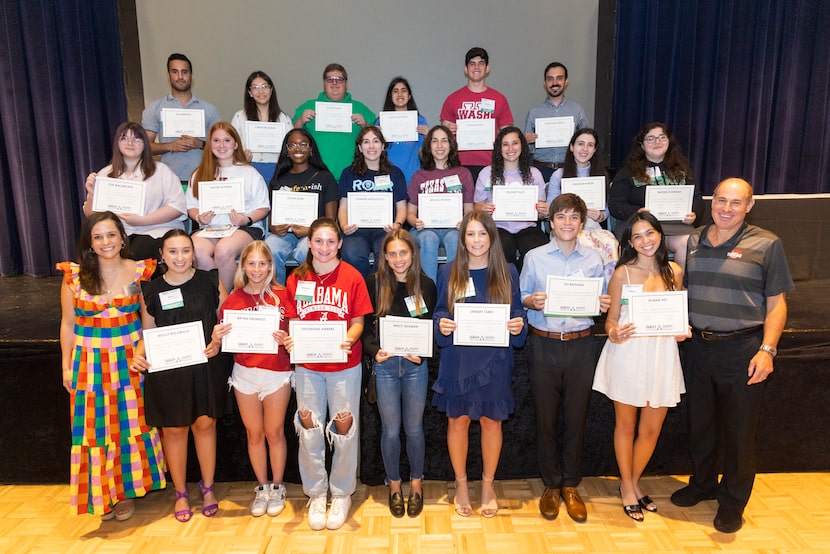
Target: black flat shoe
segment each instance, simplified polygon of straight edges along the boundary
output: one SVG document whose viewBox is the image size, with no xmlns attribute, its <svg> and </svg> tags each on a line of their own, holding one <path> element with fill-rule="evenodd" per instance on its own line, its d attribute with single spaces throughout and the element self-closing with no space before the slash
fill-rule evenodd
<svg viewBox="0 0 830 554">
<path fill-rule="evenodd" d="M 638 504 L 633 505 L 624 505 L 623 507 L 624 511 L 628 517 L 637 522 L 642 522 L 644 518 L 641 506 Z"/>
<path fill-rule="evenodd" d="M 654 513 L 658 511 L 656 505 L 652 499 L 648 495 L 644 495 L 644 496 L 638 499 L 638 503 L 641 508 L 650 512 Z"/>
<path fill-rule="evenodd" d="M 395 492 L 393 493 L 390 489 L 389 498 L 389 508 L 391 513 L 394 517 L 399 518 L 403 517 L 405 513 L 405 506 L 403 497 L 401 492 Z"/>
<path fill-rule="evenodd" d="M 417 517 L 421 512 L 423 508 L 423 499 L 420 493 L 414 492 L 416 491 L 411 491 L 408 498 L 407 507 L 407 515 L 410 517 Z"/>
</svg>

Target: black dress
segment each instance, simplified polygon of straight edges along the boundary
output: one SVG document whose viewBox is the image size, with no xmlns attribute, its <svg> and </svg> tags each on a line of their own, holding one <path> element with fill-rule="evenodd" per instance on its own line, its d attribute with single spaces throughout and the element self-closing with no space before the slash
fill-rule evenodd
<svg viewBox="0 0 830 554">
<path fill-rule="evenodd" d="M 148 424 L 157 427 L 189 427 L 199 416 L 206 415 L 212 418 L 218 418 L 230 411 L 230 398 L 227 382 L 232 364 L 232 357 L 221 353 L 209 359 L 208 363 L 146 374 L 144 384 L 145 416 Z M 153 316 L 158 327 L 201 320 L 206 343 L 210 342 L 211 333 L 217 321 L 217 309 L 219 305 L 218 274 L 216 270 L 206 271 L 196 270 L 194 276 L 188 281 L 178 286 L 171 285 L 161 277 L 141 284 L 148 313 Z M 163 309 L 159 294 L 179 288 L 183 301 L 183 306 Z"/>
</svg>

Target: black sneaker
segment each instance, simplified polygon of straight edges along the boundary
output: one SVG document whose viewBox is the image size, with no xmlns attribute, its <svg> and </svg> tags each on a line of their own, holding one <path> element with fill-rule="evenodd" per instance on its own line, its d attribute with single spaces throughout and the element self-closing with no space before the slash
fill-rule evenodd
<svg viewBox="0 0 830 554">
<path fill-rule="evenodd" d="M 695 485 L 690 484 L 674 492 L 671 496 L 671 502 L 676 505 L 682 507 L 690 507 L 694 506 L 700 502 L 706 500 L 712 500 L 716 498 L 715 492 L 708 492 L 704 491 Z"/>
</svg>

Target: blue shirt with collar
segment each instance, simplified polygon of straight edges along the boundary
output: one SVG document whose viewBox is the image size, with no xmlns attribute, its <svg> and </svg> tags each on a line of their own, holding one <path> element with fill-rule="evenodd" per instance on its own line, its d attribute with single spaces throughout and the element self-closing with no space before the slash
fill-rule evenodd
<svg viewBox="0 0 830 554">
<path fill-rule="evenodd" d="M 575 131 L 580 129 L 587 128 L 590 124 L 583 108 L 580 104 L 565 98 L 557 105 L 553 104 L 548 96 L 544 102 L 532 108 L 528 113 L 524 129 L 524 133 L 536 132 L 535 125 L 536 118 L 565 117 L 569 116 L 573 117 Z M 567 147 L 533 148 L 533 160 L 549 163 L 562 163 L 565 158 Z"/>
</svg>

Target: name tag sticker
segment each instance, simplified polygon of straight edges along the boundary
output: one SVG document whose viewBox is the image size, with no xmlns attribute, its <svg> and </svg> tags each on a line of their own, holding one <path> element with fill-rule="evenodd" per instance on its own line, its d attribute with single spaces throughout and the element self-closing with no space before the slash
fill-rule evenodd
<svg viewBox="0 0 830 554">
<path fill-rule="evenodd" d="M 379 191 L 377 190 L 386 191 L 391 190 L 393 186 L 390 175 L 376 175 L 374 179 L 374 190 Z"/>
<path fill-rule="evenodd" d="M 162 310 L 168 310 L 183 307 L 184 305 L 182 294 L 180 289 L 176 288 L 171 290 L 159 293 L 159 300 L 161 304 Z"/>
<path fill-rule="evenodd" d="M 443 179 L 447 192 L 462 192 L 462 185 L 458 176 L 456 175 L 447 175 Z"/>
<path fill-rule="evenodd" d="M 480 111 L 488 113 L 493 113 L 495 110 L 495 99 L 490 99 L 482 98 L 480 102 Z"/>
<path fill-rule="evenodd" d="M 316 283 L 312 281 L 299 281 L 295 295 L 295 300 L 309 302 L 313 301 Z"/>
<path fill-rule="evenodd" d="M 410 296 L 405 298 L 405 302 L 409 313 L 411 317 L 417 317 L 418 315 L 427 313 L 428 310 L 426 305 L 422 301 L 420 308 L 420 312 L 418 312 L 416 308 L 416 304 L 414 296 Z"/>
</svg>

